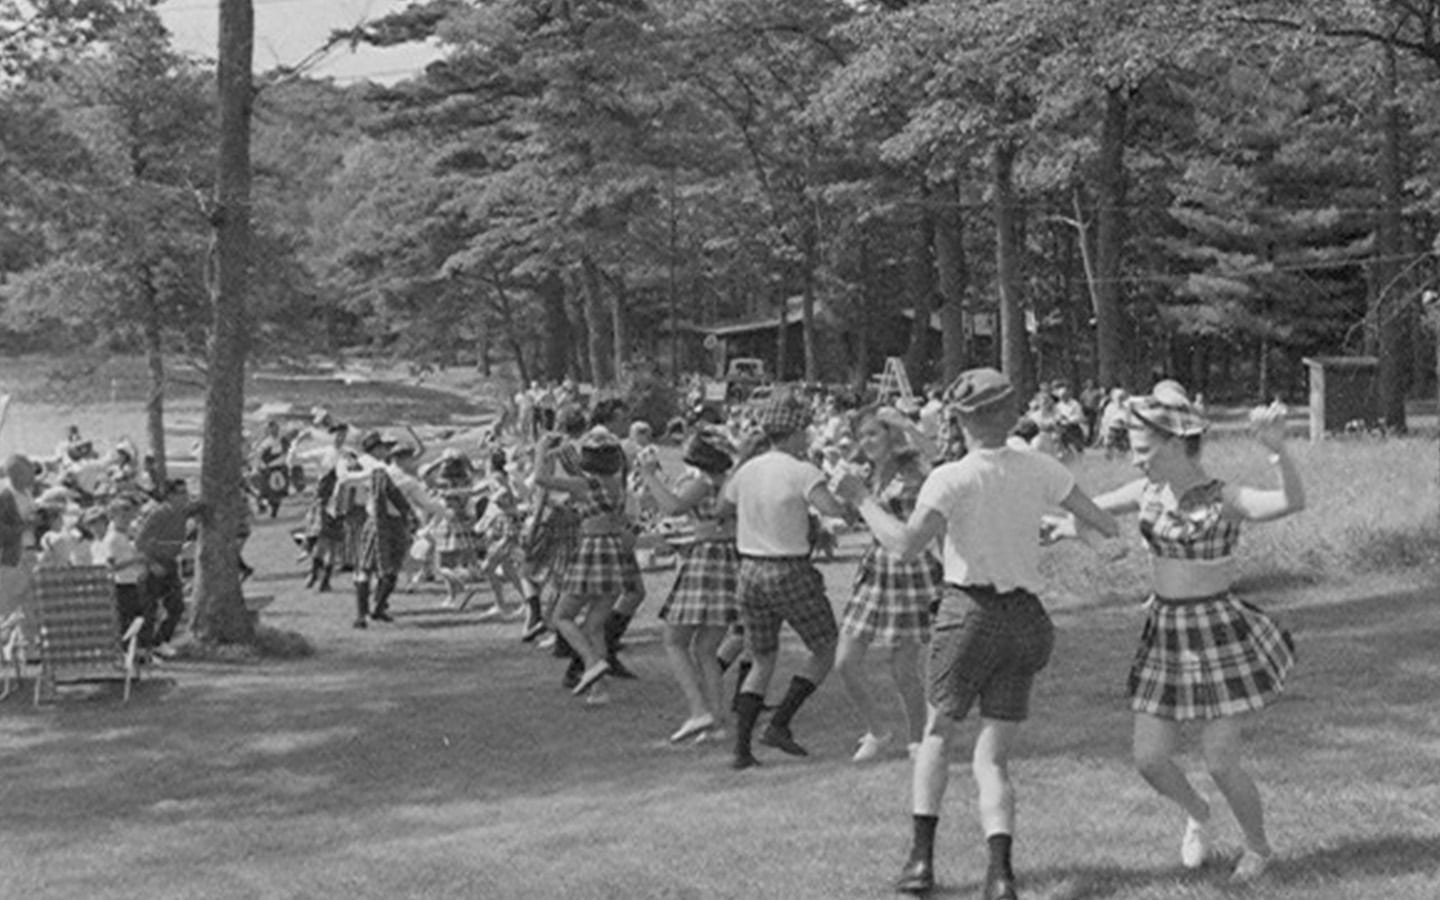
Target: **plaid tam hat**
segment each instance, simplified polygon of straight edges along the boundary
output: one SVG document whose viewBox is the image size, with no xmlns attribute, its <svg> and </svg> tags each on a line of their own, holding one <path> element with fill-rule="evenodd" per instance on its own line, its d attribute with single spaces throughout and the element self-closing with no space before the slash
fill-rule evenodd
<svg viewBox="0 0 1440 900">
<path fill-rule="evenodd" d="M 757 407 L 754 411 L 756 424 L 765 434 L 773 436 L 792 434 L 805 428 L 810 424 L 812 417 L 810 407 L 794 397 L 782 394 L 771 397 Z"/>
<path fill-rule="evenodd" d="M 1013 385 L 1005 375 L 992 368 L 978 368 L 962 372 L 946 391 L 951 404 L 962 414 L 971 415 L 1010 400 L 1015 395 Z"/>
<path fill-rule="evenodd" d="M 1131 398 L 1126 404 L 1132 424 L 1138 424 L 1161 433 L 1177 437 L 1188 437 L 1202 435 L 1208 428 L 1208 423 L 1203 414 L 1196 408 L 1179 382 L 1167 379 L 1156 384 L 1149 395 Z"/>
</svg>

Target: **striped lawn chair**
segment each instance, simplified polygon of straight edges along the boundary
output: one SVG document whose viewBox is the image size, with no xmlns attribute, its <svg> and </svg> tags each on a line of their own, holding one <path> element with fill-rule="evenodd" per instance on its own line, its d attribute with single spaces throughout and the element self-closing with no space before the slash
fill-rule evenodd
<svg viewBox="0 0 1440 900">
<path fill-rule="evenodd" d="M 25 660 L 24 632 L 22 626 L 24 615 L 20 610 L 0 622 L 0 674 L 0 699 L 4 699 L 19 688 L 23 675 Z"/>
<path fill-rule="evenodd" d="M 122 630 L 110 573 L 104 565 L 36 570 L 31 611 L 34 616 L 40 657 L 40 672 L 35 685 L 35 704 L 40 705 L 43 696 L 53 696 L 59 683 L 119 680 L 124 682 L 124 702 L 129 700 L 131 683 L 139 678 L 137 663 L 138 639 L 144 619 L 137 617 Z"/>
</svg>

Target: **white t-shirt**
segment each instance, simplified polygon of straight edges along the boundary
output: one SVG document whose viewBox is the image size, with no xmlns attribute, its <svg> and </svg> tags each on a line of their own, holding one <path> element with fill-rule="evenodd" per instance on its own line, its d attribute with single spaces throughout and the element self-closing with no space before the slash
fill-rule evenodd
<svg viewBox="0 0 1440 900">
<path fill-rule="evenodd" d="M 934 468 L 923 484 L 916 505 L 933 510 L 946 518 L 947 528 L 943 544 L 944 580 L 957 586 L 991 584 L 1002 593 L 1019 587 L 1037 593 L 1042 584 L 1039 572 L 1039 536 L 1041 515 L 1063 501 L 1075 487 L 1073 475 L 1061 464 L 1049 456 L 1007 447 L 996 449 L 973 449 L 963 459 Z"/>
<path fill-rule="evenodd" d="M 113 566 L 121 566 L 138 558 L 139 555 L 134 543 L 128 535 L 112 525 L 96 547 L 100 562 Z M 140 568 L 132 566 L 113 571 L 113 578 L 116 584 L 138 584 L 141 572 Z"/>
<path fill-rule="evenodd" d="M 779 450 L 769 450 L 744 463 L 724 485 L 722 498 L 736 507 L 737 549 L 743 555 L 766 557 L 802 556 L 809 553 L 809 496 L 811 491 L 826 479 L 819 467 Z"/>
</svg>

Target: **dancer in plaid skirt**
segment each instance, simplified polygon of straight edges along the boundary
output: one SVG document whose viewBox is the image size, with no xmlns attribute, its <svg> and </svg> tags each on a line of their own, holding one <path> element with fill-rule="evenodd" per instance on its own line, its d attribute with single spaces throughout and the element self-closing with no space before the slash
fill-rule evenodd
<svg viewBox="0 0 1440 900">
<path fill-rule="evenodd" d="M 1153 592 L 1147 603 L 1148 615 L 1128 681 L 1134 715 L 1134 755 L 1139 772 L 1158 792 L 1178 805 L 1189 816 L 1180 847 L 1183 866 L 1202 867 L 1209 852 L 1211 807 L 1174 760 L 1182 722 L 1199 720 L 1205 765 L 1243 831 L 1245 847 L 1232 878 L 1250 882 L 1262 875 L 1272 857 L 1259 790 L 1241 763 L 1242 725 L 1279 695 L 1293 662 L 1293 642 L 1270 617 L 1232 592 L 1233 559 L 1242 521 L 1271 521 L 1301 510 L 1305 502 L 1299 472 L 1285 448 L 1284 408 L 1257 409 L 1250 418 L 1256 440 L 1268 450 L 1280 483 L 1278 490 L 1230 485 L 1209 475 L 1199 458 L 1207 420 L 1178 383 L 1163 380 L 1149 395 L 1129 402 L 1129 439 L 1133 463 L 1145 476 L 1097 499 L 1099 506 L 1114 512 L 1138 512 L 1140 533 L 1152 552 Z"/>
<path fill-rule="evenodd" d="M 801 400 L 780 393 L 756 410 L 756 424 L 764 435 L 763 450 L 741 464 L 722 490 L 723 503 L 735 507 L 737 546 L 741 558 L 737 598 L 747 647 L 753 661 L 736 701 L 737 724 L 733 768 L 744 769 L 757 765 L 750 743 L 778 657 L 781 625 L 788 624 L 800 637 L 808 653 L 800 674 L 794 676 L 758 742 L 794 756 L 806 756 L 809 752 L 794 739 L 790 726 L 795 715 L 833 668 L 838 630 L 821 575 L 810 560 L 809 508 L 839 519 L 849 512 L 828 489 L 822 470 L 805 460 L 811 412 Z"/>
<path fill-rule="evenodd" d="M 981 724 L 973 749 L 972 768 L 989 858 L 983 900 L 1016 900 L 1011 850 L 1015 826 L 1015 797 L 1007 761 L 1021 725 L 1028 716 L 1032 682 L 1048 662 L 1053 645 L 1053 625 L 1039 599 L 1039 538 L 1043 512 L 1056 504 L 1076 514 L 1089 525 L 1111 536 L 1119 532 L 1114 521 L 1087 497 L 1064 466 L 1048 456 L 1005 446 L 1016 417 L 1015 390 L 1003 374 L 989 368 L 964 372 L 949 390 L 969 452 L 961 460 L 936 467 L 925 479 L 907 522 L 893 516 L 854 473 L 843 476 L 837 490 L 858 508 L 875 537 L 887 551 L 912 560 L 943 535 L 944 592 L 934 622 L 929 658 L 926 725 L 912 771 L 912 852 L 895 887 L 903 892 L 926 893 L 934 886 L 934 841 L 949 771 L 948 753 L 961 721 L 978 704 Z"/>
<path fill-rule="evenodd" d="M 612 669 L 606 654 L 605 623 L 618 598 L 625 592 L 644 590 L 624 510 L 626 497 L 623 450 L 617 438 L 601 428 L 589 432 L 580 442 L 580 477 L 554 474 L 555 454 L 545 454 L 535 480 L 540 488 L 569 493 L 569 503 L 580 517 L 579 541 L 575 553 L 561 579 L 553 623 L 555 630 L 579 655 L 584 667 L 572 692 L 578 694 L 591 693 L 586 702 L 603 703 L 609 697 L 602 691 L 592 691 L 592 687 Z M 577 621 L 583 613 L 584 628 Z"/>
<path fill-rule="evenodd" d="M 907 742 L 912 756 L 924 735 L 925 702 L 920 665 L 920 649 L 929 643 L 931 607 L 939 602 L 943 575 L 939 561 L 928 550 L 909 560 L 888 551 L 876 540 L 867 550 L 857 567 L 852 596 L 841 617 L 837 667 L 849 695 L 866 727 L 852 761 L 865 762 L 879 758 L 892 739 L 872 696 L 864 668 L 866 653 L 872 642 L 891 648 L 890 669 L 907 725 Z M 877 407 L 862 412 L 857 420 L 857 435 L 861 451 L 870 464 L 869 484 L 886 511 L 902 520 L 910 518 L 927 470 L 920 451 L 911 442 L 925 441 L 917 426 L 894 407 Z"/>
<path fill-rule="evenodd" d="M 672 490 L 659 476 L 659 460 L 652 455 L 640 463 L 638 478 L 663 515 L 689 514 L 693 525 L 692 540 L 681 549 L 681 563 L 673 587 L 658 615 L 665 623 L 665 648 L 689 708 L 689 717 L 669 738 L 676 743 L 700 735 L 711 741 L 723 735 L 722 675 L 718 652 L 736 616 L 736 594 L 739 564 L 733 518 L 720 516 L 719 493 L 733 461 L 733 449 L 720 429 L 700 429 L 686 443 L 683 458 L 688 468 Z"/>
</svg>

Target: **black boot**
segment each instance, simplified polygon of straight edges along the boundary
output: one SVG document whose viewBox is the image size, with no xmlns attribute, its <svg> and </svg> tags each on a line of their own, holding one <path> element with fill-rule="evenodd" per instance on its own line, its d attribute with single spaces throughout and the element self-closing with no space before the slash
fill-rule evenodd
<svg viewBox="0 0 1440 900">
<path fill-rule="evenodd" d="M 397 575 L 390 574 L 381 576 L 377 584 L 375 592 L 375 607 L 371 615 L 371 619 L 382 622 L 393 622 L 393 618 L 388 613 L 389 598 L 395 589 L 397 582 Z"/>
<path fill-rule="evenodd" d="M 333 564 L 325 564 L 317 590 L 319 592 L 329 592 L 331 589 L 331 579 L 334 568 Z"/>
<path fill-rule="evenodd" d="M 304 585 L 306 589 L 314 587 L 319 581 L 324 565 L 322 561 L 314 558 L 311 562 L 309 575 Z"/>
<path fill-rule="evenodd" d="M 572 656 L 569 664 L 562 678 L 562 686 L 567 690 L 572 689 L 578 684 L 581 676 L 585 670 L 585 666 L 582 658 L 577 654 Z"/>
<path fill-rule="evenodd" d="M 604 633 L 607 661 L 610 666 L 609 674 L 613 677 L 624 679 L 634 679 L 638 677 L 622 663 L 618 657 L 618 652 L 622 646 L 621 639 L 633 617 L 620 613 L 612 612 L 605 622 Z"/>
<path fill-rule="evenodd" d="M 522 630 L 521 640 L 527 643 L 533 641 L 543 633 L 546 628 L 541 609 L 540 597 L 533 595 L 525 598 L 526 618 Z"/>
<path fill-rule="evenodd" d="M 365 629 L 368 624 L 370 589 L 369 581 L 364 580 L 355 581 L 355 591 L 357 616 L 352 626 L 359 629 Z"/>
</svg>

